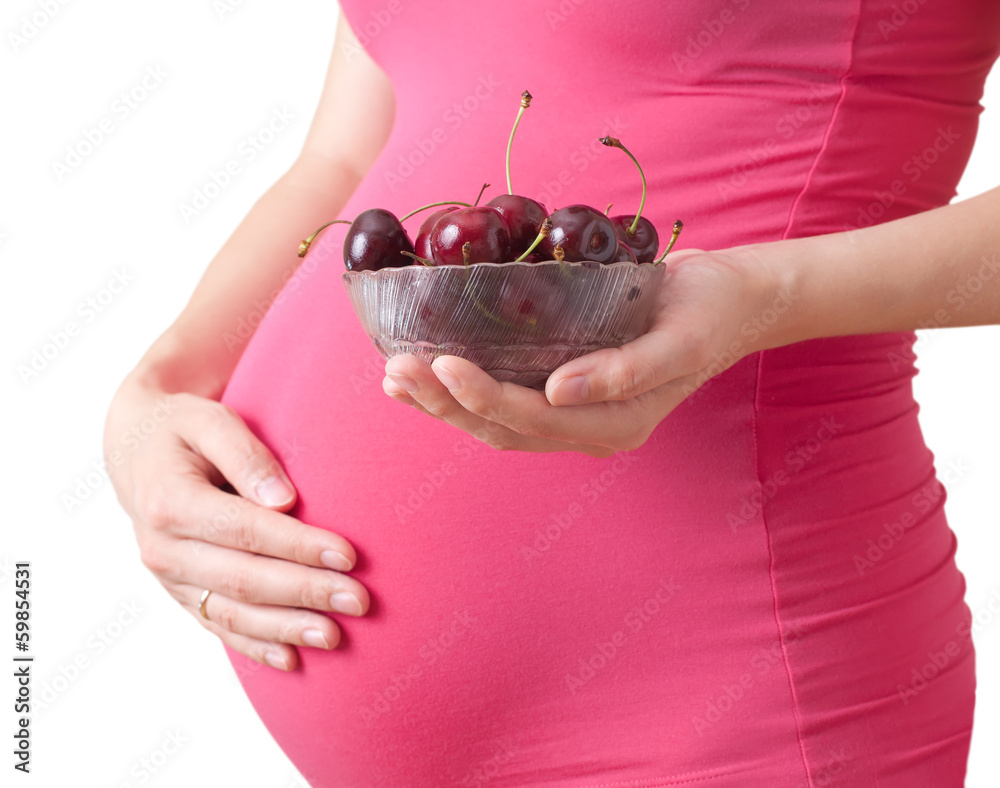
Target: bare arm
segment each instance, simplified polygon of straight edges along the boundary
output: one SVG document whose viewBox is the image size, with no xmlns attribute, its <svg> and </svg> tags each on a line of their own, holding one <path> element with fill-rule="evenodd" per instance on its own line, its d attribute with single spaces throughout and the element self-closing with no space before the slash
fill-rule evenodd
<svg viewBox="0 0 1000 788">
<path fill-rule="evenodd" d="M 862 230 L 761 245 L 754 249 L 774 269 L 776 277 L 797 298 L 785 324 L 772 340 L 783 344 L 818 337 L 1000 323 L 1000 187 L 971 199 Z"/>
<path fill-rule="evenodd" d="M 375 63 L 364 53 L 347 24 L 341 18 L 323 92 L 301 154 L 291 168 L 257 202 L 211 262 L 183 312 L 148 351 L 136 371 L 176 391 L 189 391 L 217 399 L 239 360 L 239 350 L 227 345 L 223 337 L 254 309 L 253 303 L 271 298 L 301 262 L 294 254 L 299 242 L 322 223 L 336 216 L 372 165 L 388 138 L 394 115 L 394 100 L 390 83 Z"/>
<path fill-rule="evenodd" d="M 152 346 L 116 393 L 105 424 L 105 456 L 120 503 L 133 521 L 142 560 L 172 596 L 204 626 L 237 651 L 283 670 L 296 667 L 296 646 L 335 648 L 341 635 L 336 622 L 316 610 L 363 616 L 370 602 L 366 588 L 347 574 L 357 558 L 353 547 L 338 535 L 300 522 L 284 513 L 295 503 L 295 489 L 276 459 L 233 410 L 217 402 L 236 365 L 242 348 L 226 344 L 226 336 L 262 301 L 268 302 L 297 267 L 297 242 L 341 209 L 384 146 L 393 122 L 394 98 L 388 79 L 363 51 L 342 18 L 321 99 L 300 157 L 291 168 L 261 197 L 209 265 L 184 311 Z M 160 426 L 139 441 L 131 429 L 151 419 Z M 214 592 L 205 602 L 205 619 L 198 610 L 204 588 Z M 218 489 L 225 481 L 233 486 L 236 496 Z"/>
</svg>

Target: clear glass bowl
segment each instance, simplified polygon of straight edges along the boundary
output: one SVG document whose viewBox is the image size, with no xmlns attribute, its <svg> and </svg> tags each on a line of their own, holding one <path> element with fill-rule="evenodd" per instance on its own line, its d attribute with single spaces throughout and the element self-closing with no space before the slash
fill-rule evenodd
<svg viewBox="0 0 1000 788">
<path fill-rule="evenodd" d="M 416 265 L 372 271 L 350 271 L 342 275 L 348 295 L 366 333 L 384 358 L 410 353 L 430 363 L 437 356 L 454 355 L 467 359 L 498 379 L 542 390 L 550 373 L 569 360 L 600 349 L 619 346 L 644 333 L 664 264 L 622 262 L 602 265 L 594 262 L 550 263 L 478 263 L 465 267 Z"/>
</svg>

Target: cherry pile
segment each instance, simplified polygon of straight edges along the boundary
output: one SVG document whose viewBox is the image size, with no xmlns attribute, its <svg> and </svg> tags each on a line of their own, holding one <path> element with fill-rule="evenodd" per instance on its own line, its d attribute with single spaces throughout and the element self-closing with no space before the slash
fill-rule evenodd
<svg viewBox="0 0 1000 788">
<path fill-rule="evenodd" d="M 352 272 L 413 265 L 469 265 L 477 263 L 538 262 L 544 261 L 613 263 L 624 262 L 661 264 L 673 246 L 684 224 L 676 220 L 667 247 L 658 258 L 659 236 L 652 222 L 642 216 L 646 195 L 646 180 L 639 162 L 618 139 L 608 136 L 599 139 L 602 144 L 621 149 L 635 163 L 642 181 L 642 196 L 636 214 L 609 216 L 587 205 L 571 204 L 549 213 L 539 201 L 513 193 L 510 175 L 510 155 L 515 132 L 533 97 L 525 90 L 508 142 L 506 158 L 507 194 L 498 195 L 482 206 L 457 201 L 432 203 L 410 212 L 400 219 L 387 210 L 377 208 L 363 211 L 351 222 L 337 219 L 324 225 L 299 245 L 298 255 L 303 258 L 320 231 L 335 223 L 349 224 L 343 248 L 345 267 Z M 438 207 L 420 226 L 413 242 L 401 223 L 421 211 Z"/>
</svg>

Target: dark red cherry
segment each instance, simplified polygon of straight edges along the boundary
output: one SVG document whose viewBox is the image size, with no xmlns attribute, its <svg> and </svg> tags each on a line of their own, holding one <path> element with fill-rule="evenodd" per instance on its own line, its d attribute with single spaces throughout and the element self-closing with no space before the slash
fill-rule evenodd
<svg viewBox="0 0 1000 788">
<path fill-rule="evenodd" d="M 620 241 L 628 245 L 634 253 L 638 262 L 654 262 L 659 248 L 659 241 L 658 234 L 652 222 L 643 216 L 640 216 L 634 235 L 629 236 L 628 231 L 631 227 L 635 219 L 635 215 L 619 215 L 610 217 Z"/>
<path fill-rule="evenodd" d="M 458 209 L 458 206 L 450 206 L 434 212 L 421 224 L 414 242 L 414 248 L 415 252 L 418 256 L 428 260 L 432 259 L 432 253 L 430 245 L 430 234 L 436 222 L 443 216 Z"/>
<path fill-rule="evenodd" d="M 407 257 L 400 252 L 413 252 L 413 246 L 400 222 L 395 215 L 383 209 L 369 209 L 359 214 L 351 224 L 345 239 L 343 252 L 346 268 L 351 271 L 376 270 L 386 267 L 401 267 L 412 264 L 412 258 Z"/>
<path fill-rule="evenodd" d="M 484 206 L 460 209 L 449 213 L 439 219 L 430 231 L 430 244 L 433 263 L 441 265 L 459 265 L 484 262 L 501 263 L 510 260 L 510 233 L 506 222 L 496 209 Z M 468 257 L 467 261 L 462 248 L 468 243 Z"/>
<path fill-rule="evenodd" d="M 576 204 L 564 207 L 552 213 L 549 217 L 554 228 L 539 246 L 540 251 L 551 259 L 555 259 L 555 247 L 558 243 L 561 246 L 567 262 L 594 261 L 601 263 L 611 263 L 617 254 L 618 240 L 614 225 L 609 218 L 602 213 L 588 206 Z"/>
<path fill-rule="evenodd" d="M 559 278 L 540 276 L 529 281 L 524 279 L 516 280 L 509 278 L 502 283 L 496 294 L 496 316 L 501 324 L 526 338 L 544 331 L 547 341 L 557 341 L 562 338 L 552 333 L 567 322 L 560 319 L 560 314 L 564 316 L 568 291 Z"/>
<path fill-rule="evenodd" d="M 453 341 L 461 341 L 461 336 L 455 336 L 457 329 L 454 320 L 455 314 L 462 309 L 463 301 L 468 296 L 464 292 L 465 284 L 464 277 L 436 276 L 434 268 L 427 268 L 421 272 L 414 272 L 414 278 L 411 282 L 412 289 L 408 294 L 412 299 L 412 310 L 406 317 L 407 324 L 412 326 L 412 333 L 427 342 L 438 343 Z M 418 267 L 425 268 L 422 264 L 416 263 Z"/>
<path fill-rule="evenodd" d="M 622 241 L 619 241 L 615 258 L 612 262 L 628 262 L 637 263 L 637 256 L 630 246 Z"/>
<path fill-rule="evenodd" d="M 490 200 L 486 205 L 496 209 L 507 223 L 511 237 L 511 260 L 519 257 L 534 241 L 540 226 L 548 215 L 544 205 L 532 199 L 518 195 L 502 194 Z"/>
</svg>

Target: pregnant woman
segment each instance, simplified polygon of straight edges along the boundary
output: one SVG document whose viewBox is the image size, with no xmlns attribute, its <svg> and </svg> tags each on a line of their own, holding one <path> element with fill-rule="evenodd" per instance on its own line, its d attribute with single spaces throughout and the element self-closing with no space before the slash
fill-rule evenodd
<svg viewBox="0 0 1000 788">
<path fill-rule="evenodd" d="M 108 444 L 165 396 L 174 400 L 170 422 L 134 451 L 115 479 L 120 499 L 134 520 L 143 561 L 201 624 L 221 637 L 250 701 L 280 746 L 313 786 L 792 787 L 824 785 L 946 788 L 963 784 L 972 723 L 975 680 L 969 612 L 931 453 L 923 442 L 912 392 L 914 328 L 1000 323 L 1000 190 L 948 207 L 975 139 L 984 81 L 1000 50 L 1000 4 L 965 1 L 892 4 L 889 0 L 653 2 L 391 3 L 345 0 L 326 86 L 299 161 L 259 201 L 208 270 L 185 311 L 123 385 L 108 416 Z M 651 332 L 628 346 L 576 359 L 552 375 L 544 392 L 498 384 L 461 359 L 381 361 L 355 318 L 341 282 L 343 227 L 328 229 L 297 271 L 297 242 L 326 220 L 379 206 L 400 215 L 429 201 L 472 198 L 482 182 L 503 183 L 503 155 L 518 96 L 527 87 L 535 98 L 513 148 L 514 190 L 555 208 L 575 202 L 633 211 L 640 195 L 635 170 L 621 153 L 597 144 L 601 135 L 619 136 L 644 164 L 650 186 L 646 213 L 662 231 L 679 216 L 688 225 L 661 284 Z"/>
</svg>

